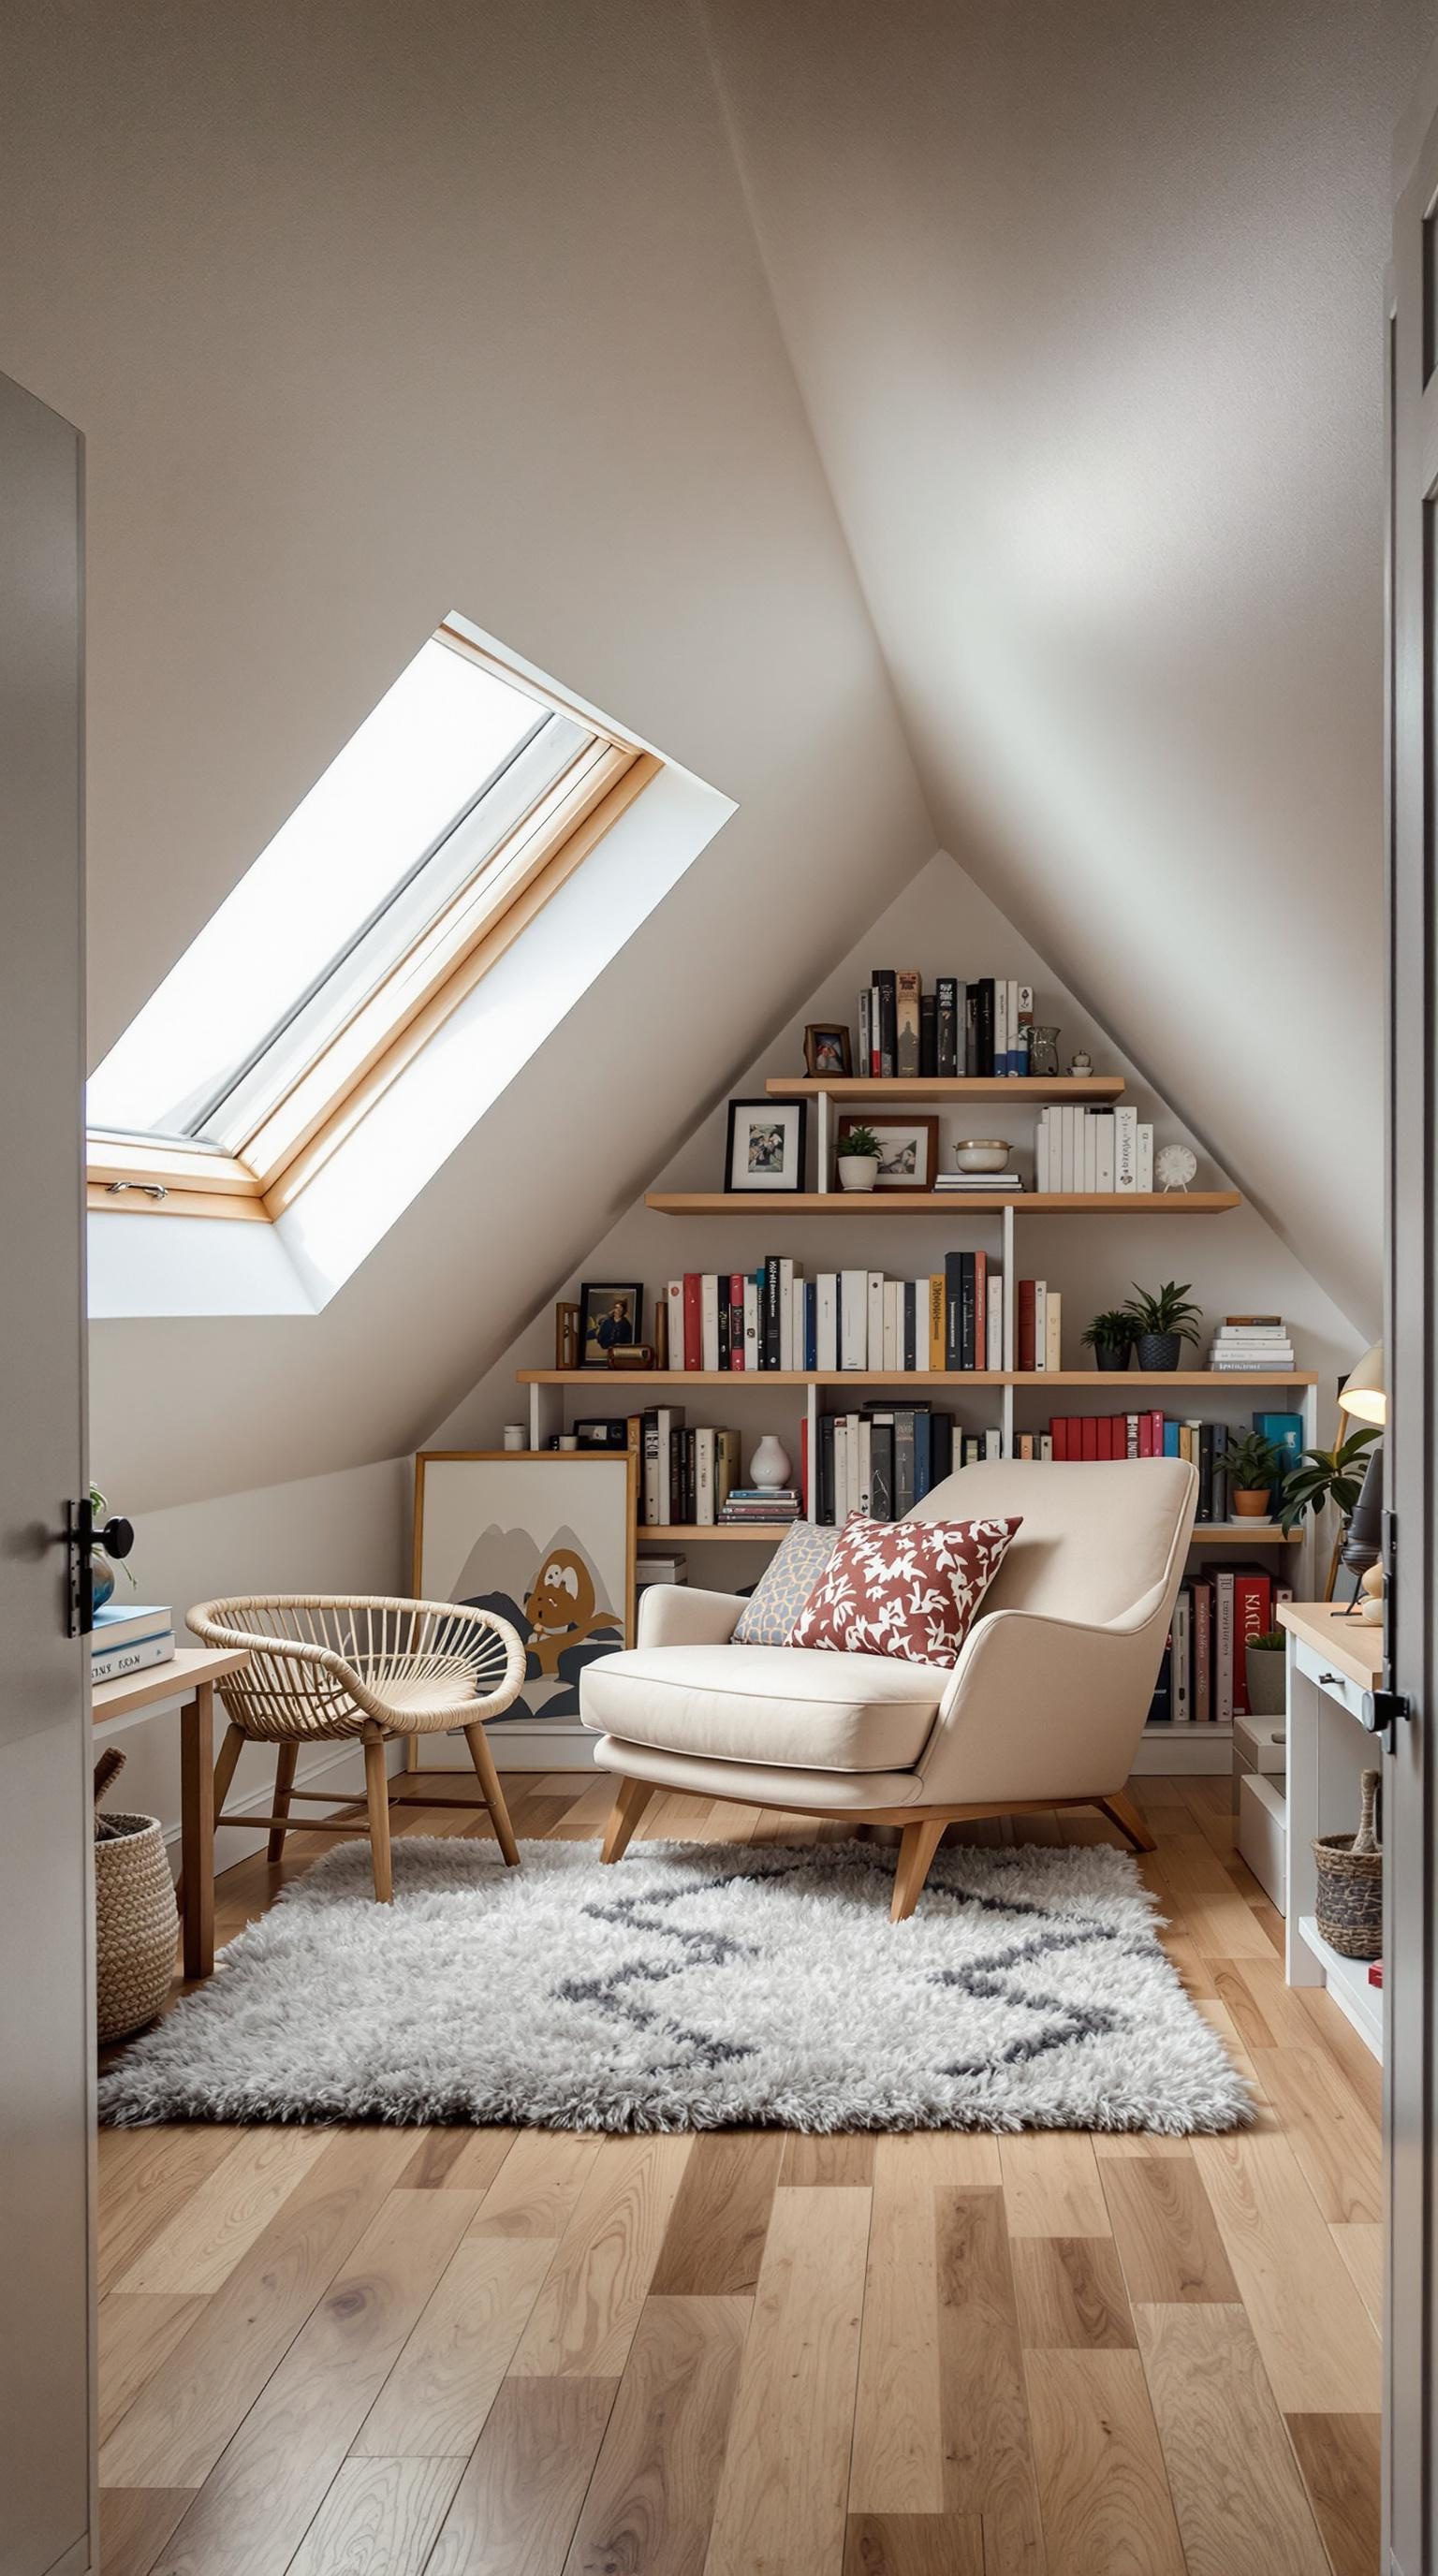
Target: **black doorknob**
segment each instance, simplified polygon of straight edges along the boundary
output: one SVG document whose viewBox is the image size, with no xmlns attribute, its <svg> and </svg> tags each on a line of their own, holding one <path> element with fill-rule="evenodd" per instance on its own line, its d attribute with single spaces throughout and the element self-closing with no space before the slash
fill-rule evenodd
<svg viewBox="0 0 1438 2576">
<path fill-rule="evenodd" d="M 111 1560 L 123 1560 L 132 1552 L 135 1536 L 133 1525 L 127 1518 L 118 1515 L 110 1517 L 95 1534 L 95 1542 Z"/>
</svg>

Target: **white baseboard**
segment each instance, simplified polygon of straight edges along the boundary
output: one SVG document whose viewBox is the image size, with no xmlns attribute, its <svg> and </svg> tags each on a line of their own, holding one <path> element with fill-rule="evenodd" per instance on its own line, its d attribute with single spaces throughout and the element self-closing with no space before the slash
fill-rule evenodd
<svg viewBox="0 0 1438 2576">
<path fill-rule="evenodd" d="M 533 1772 L 571 1769 L 588 1772 L 593 1766 L 596 1737 L 576 1720 L 535 1720 L 494 1723 L 487 1728 L 487 1739 L 498 1770 Z M 419 1739 L 419 1768 L 470 1769 L 469 1756 L 460 1731 Z"/>
<path fill-rule="evenodd" d="M 1132 1765 L 1133 1775 L 1227 1775 L 1233 1767 L 1232 1730 L 1228 1725 L 1204 1724 L 1161 1724 L 1145 1730 Z"/>
</svg>

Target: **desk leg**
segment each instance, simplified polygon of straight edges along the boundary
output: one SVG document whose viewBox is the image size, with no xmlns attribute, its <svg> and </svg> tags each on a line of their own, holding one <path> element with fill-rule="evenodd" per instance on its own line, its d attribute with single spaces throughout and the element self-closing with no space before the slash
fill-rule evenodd
<svg viewBox="0 0 1438 2576">
<path fill-rule="evenodd" d="M 182 1861 L 184 1882 L 182 1902 L 184 1972 L 187 1978 L 207 1978 L 214 1966 L 214 1920 L 213 1685 L 203 1682 L 181 1712 Z"/>
</svg>

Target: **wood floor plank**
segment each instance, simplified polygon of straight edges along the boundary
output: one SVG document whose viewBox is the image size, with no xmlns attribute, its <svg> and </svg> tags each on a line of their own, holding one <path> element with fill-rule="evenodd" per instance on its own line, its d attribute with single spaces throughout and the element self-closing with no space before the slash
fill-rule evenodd
<svg viewBox="0 0 1438 2576">
<path fill-rule="evenodd" d="M 516 2377 L 615 2379 L 622 2374 L 692 2144 L 688 2137 L 661 2136 L 649 2138 L 605 2138 L 544 2282 L 510 2369 Z"/>
<path fill-rule="evenodd" d="M 348 2458 L 340 2468 L 287 2571 L 287 2576 L 420 2576 L 462 2474 L 463 2461 L 452 2458 Z"/>
<path fill-rule="evenodd" d="M 411 2159 L 400 2178 L 399 2188 L 454 2188 L 484 2193 L 496 2179 L 521 2132 L 511 2128 L 438 2127 L 423 2131 Z"/>
<path fill-rule="evenodd" d="M 941 2187 L 935 2193 L 939 2314 L 940 2405 L 946 2512 L 983 2519 L 986 2576 L 1043 2576 L 1044 2556 L 1003 2191 Z"/>
<path fill-rule="evenodd" d="M 1291 1989 L 1303 2016 L 1317 2032 L 1320 2046 L 1342 2073 L 1375 2126 L 1382 2126 L 1382 2064 L 1324 1989 L 1313 1987 Z"/>
<path fill-rule="evenodd" d="M 1007 2224 L 1010 2235 L 1098 2236 L 1111 2233 L 1109 2216 L 1090 2136 L 1078 2132 L 1052 2131 L 1005 2136 L 999 2142 Z"/>
<path fill-rule="evenodd" d="M 1136 2351 L 1039 2351 L 1025 2356 L 1032 2436 L 1049 2561 L 1057 2576 L 1187 2576 L 1141 2358 Z"/>
<path fill-rule="evenodd" d="M 1384 2292 L 1385 2231 L 1382 2223 L 1357 2223 L 1346 2225 L 1330 2225 L 1330 2236 L 1357 2288 L 1372 2322 L 1381 2334 L 1383 2324 Z"/>
<path fill-rule="evenodd" d="M 672 2210 L 651 2285 L 651 2296 L 724 2296 L 750 2294 L 756 2285 L 785 2141 L 780 2131 L 712 2131 L 695 2139 Z"/>
<path fill-rule="evenodd" d="M 841 2133 L 825 2135 L 790 2132 L 785 2136 L 780 2183 L 787 2188 L 834 2187 L 843 2188 L 867 2186 L 873 2180 L 875 2141 L 871 2134 Z"/>
<path fill-rule="evenodd" d="M 244 2137 L 234 2127 L 195 2125 L 99 2132 L 101 2190 L 97 2266 L 100 2295 L 116 2285 L 143 2251 Z"/>
<path fill-rule="evenodd" d="M 1108 2349 L 1133 2347 L 1135 2335 L 1123 2273 L 1112 2237 L 1055 2237 L 1019 2236 L 1011 2239 L 1011 2256 L 1021 2343 L 1026 2350 L 1046 2347 Z"/>
<path fill-rule="evenodd" d="M 881 2140 L 872 2201 L 848 2502 L 849 2514 L 939 2516 L 944 2506 L 944 2469 L 940 2416 L 935 2185 L 896 2154 L 882 2151 L 901 2142 Z"/>
<path fill-rule="evenodd" d="M 472 2216 L 470 2196 L 445 2191 L 392 2191 L 250 2410 L 194 2500 L 167 2551 L 165 2576 L 254 2576 L 255 2569 L 286 2568 L 340 2469 L 352 2441 Z"/>
<path fill-rule="evenodd" d="M 1129 2298 L 1135 2303 L 1234 2302 L 1239 2295 L 1218 2226 L 1193 2157 L 1104 2162 L 1100 2169 Z"/>
<path fill-rule="evenodd" d="M 1135 2312 L 1143 2362 L 1190 2576 L 1232 2576 L 1246 2564 L 1268 2576 L 1328 2576 L 1326 2555 L 1251 2328 L 1240 2304 L 1139 2305 Z"/>
<path fill-rule="evenodd" d="M 599 2155 L 599 2137 L 540 2130 L 519 2132 L 495 2180 L 484 2195 L 473 2232 L 558 2240 L 564 2233 Z"/>
<path fill-rule="evenodd" d="M 99 2390 L 100 2394 L 99 2439 L 103 2445 L 138 2396 L 139 2392 L 201 2315 L 207 2302 L 199 2295 L 115 2291 L 101 2301 L 98 2311 Z"/>
<path fill-rule="evenodd" d="M 323 2129 L 262 2127 L 241 2136 L 224 2159 L 190 2195 L 117 2280 L 117 2290 L 207 2295 L 218 2289 L 288 2195 L 324 2152 L 333 2134 Z"/>
<path fill-rule="evenodd" d="M 297 2186 L 124 2416 L 101 2455 L 102 2483 L 120 2486 L 200 2486 L 247 2410 L 372 2219 L 413 2149 L 406 2134 L 368 2129 L 340 2133 Z"/>
<path fill-rule="evenodd" d="M 613 2576 L 616 2570 L 642 2569 L 645 2576 L 702 2576 L 752 2303 L 748 2297 L 651 2297 L 645 2304 L 565 2565 L 564 2576 Z"/>
<path fill-rule="evenodd" d="M 864 2188 L 782 2188 L 777 2192 L 739 2382 L 704 2576 L 837 2576 L 843 2556 L 849 2461 L 871 2196 Z"/>
<path fill-rule="evenodd" d="M 1192 2155 L 1188 2138 L 1156 2132 L 1096 2132 L 1093 2138 L 1095 2154 L 1101 2167 L 1106 2161 L 1128 2161 L 1154 2157 L 1186 2159 Z"/>
<path fill-rule="evenodd" d="M 549 2239 L 470 2235 L 457 2247 L 353 2443 L 356 2454 L 379 2457 L 470 2456 L 523 2332 L 556 2249 Z"/>
<path fill-rule="evenodd" d="M 891 2189 L 917 2189 L 938 2187 L 1000 2187 L 1002 2180 L 998 2137 L 978 2133 L 919 2131 L 908 2133 L 884 2133 L 875 2140 L 874 2182 Z"/>
<path fill-rule="evenodd" d="M 1384 2203 L 1381 2134 L 1328 2058 L 1316 2047 L 1302 2051 L 1277 2047 L 1262 2052 L 1254 2059 L 1259 2078 L 1324 2217 L 1334 2224 L 1381 2222 Z"/>
<path fill-rule="evenodd" d="M 1348 2274 L 1335 2262 L 1328 2232 L 1287 2141 L 1279 2134 L 1241 2132 L 1194 2141 L 1195 2160 L 1208 2195 L 1279 2406 L 1285 2412 L 1370 2412 L 1379 2404 L 1379 2341 Z"/>
<path fill-rule="evenodd" d="M 149 2576 L 172 2533 L 193 2501 L 192 2488 L 100 2488 L 100 2560 L 105 2576 Z"/>
<path fill-rule="evenodd" d="M 1336 2576 L 1373 2576 L 1381 2561 L 1381 2418 L 1378 2414 L 1336 2415 L 1289 2414 L 1287 2424 Z"/>
<path fill-rule="evenodd" d="M 851 2516 L 847 2530 L 842 2576 L 985 2576 L 983 2526 L 979 2517 L 954 2515 L 881 2515 L 868 2513 Z"/>
<path fill-rule="evenodd" d="M 559 2576 L 616 2396 L 616 2381 L 569 2379 L 507 2379 L 492 2409 L 475 2453 L 465 2470 L 425 2570 L 425 2576 Z"/>
</svg>

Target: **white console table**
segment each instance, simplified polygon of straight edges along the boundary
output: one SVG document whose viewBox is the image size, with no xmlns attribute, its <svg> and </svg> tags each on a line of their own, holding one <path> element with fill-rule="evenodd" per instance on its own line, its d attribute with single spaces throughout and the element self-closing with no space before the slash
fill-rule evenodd
<svg viewBox="0 0 1438 2576">
<path fill-rule="evenodd" d="M 1290 1986 L 1324 1986 L 1376 2056 L 1382 2058 L 1383 1991 L 1370 1983 L 1367 1963 L 1344 1958 L 1321 1939 L 1315 1924 L 1317 1874 L 1311 1846 L 1315 1836 L 1357 1830 L 1363 1770 L 1381 1768 L 1379 1743 L 1359 1722 L 1362 1699 L 1379 1684 L 1383 1653 L 1382 1632 L 1325 1603 L 1282 1604 L 1277 1616 L 1287 1632 L 1286 1975 Z"/>
</svg>

